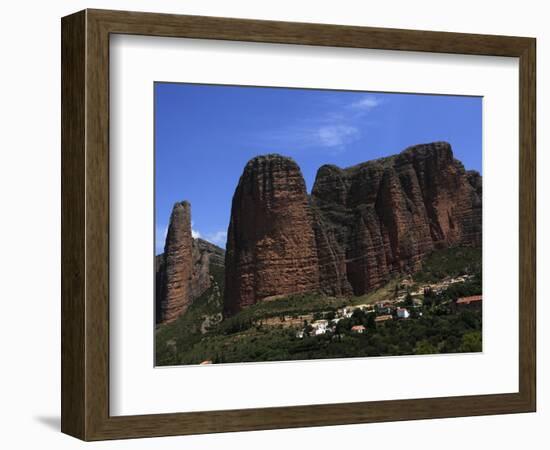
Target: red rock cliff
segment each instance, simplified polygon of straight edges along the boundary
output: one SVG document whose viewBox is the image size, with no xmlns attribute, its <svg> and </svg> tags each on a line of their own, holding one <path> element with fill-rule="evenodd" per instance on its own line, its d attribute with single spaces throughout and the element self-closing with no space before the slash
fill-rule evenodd
<svg viewBox="0 0 550 450">
<path fill-rule="evenodd" d="M 228 233 L 225 264 L 226 270 L 224 301 L 224 314 L 230 315 L 249 305 L 275 296 L 314 291 L 318 290 L 319 278 L 317 254 L 311 214 L 304 179 L 298 166 L 292 159 L 278 155 L 268 155 L 255 158 L 248 162 L 240 179 L 233 198 L 230 223 Z"/>
<path fill-rule="evenodd" d="M 399 272 L 411 272 L 420 268 L 422 259 L 430 250 L 455 245 L 481 245 L 481 176 L 475 172 L 466 172 L 462 164 L 454 159 L 450 145 L 444 141 L 409 148 L 397 155 L 364 163 L 345 169 L 326 165 L 319 169 L 312 193 L 312 206 L 316 219 L 314 226 L 318 253 L 321 291 L 335 296 L 351 291 L 356 295 L 361 295 L 387 281 L 392 274 Z"/>
<path fill-rule="evenodd" d="M 201 239 L 193 239 L 191 229 L 191 205 L 186 201 L 175 204 L 172 211 L 166 240 L 164 253 L 155 257 L 156 276 L 156 287 L 155 291 L 156 305 L 156 323 L 168 323 L 173 321 L 182 314 L 186 312 L 190 305 L 211 286 L 212 281 L 211 272 L 211 264 L 223 267 L 224 259 L 224 251 L 215 245 Z"/>
<path fill-rule="evenodd" d="M 162 292 L 160 302 L 160 321 L 165 323 L 173 321 L 182 313 L 186 311 L 190 303 L 190 283 L 192 272 L 192 241 L 190 211 L 190 204 L 185 201 L 174 205 L 171 215 L 165 244 L 164 259 L 164 272 L 162 284 Z"/>
</svg>

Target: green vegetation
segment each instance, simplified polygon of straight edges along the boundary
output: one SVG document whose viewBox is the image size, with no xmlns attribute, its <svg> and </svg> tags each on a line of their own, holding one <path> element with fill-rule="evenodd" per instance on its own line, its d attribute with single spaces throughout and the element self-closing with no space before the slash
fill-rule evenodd
<svg viewBox="0 0 550 450">
<path fill-rule="evenodd" d="M 222 318 L 221 313 L 222 309 L 224 277 L 223 268 L 211 264 L 210 271 L 214 279 L 211 287 L 192 303 L 187 312 L 172 323 L 164 325 L 158 327 L 155 333 L 155 359 L 156 365 L 171 365 L 182 364 L 182 355 L 192 349 L 194 345 L 200 342 L 204 331 L 213 328 Z"/>
<path fill-rule="evenodd" d="M 420 283 L 430 283 L 438 281 L 446 277 L 455 277 L 466 274 L 480 274 L 482 265 L 482 252 L 481 248 L 467 247 L 455 247 L 442 250 L 436 250 L 424 260 L 422 270 L 418 272 L 414 275 L 414 281 Z"/>
<path fill-rule="evenodd" d="M 424 295 L 424 299 L 423 303 L 424 309 L 433 313 L 442 310 L 446 313 L 448 313 L 452 303 L 461 297 L 477 295 L 482 293 L 482 281 L 481 272 L 472 277 L 471 279 L 461 283 L 457 283 L 450 286 L 442 292 L 436 295 L 432 290 L 427 289 Z"/>
<path fill-rule="evenodd" d="M 226 326 L 231 327 L 230 323 L 234 321 L 252 321 L 265 318 L 285 315 L 294 316 L 327 311 L 334 311 L 339 308 L 346 306 L 350 302 L 343 298 L 328 297 L 317 294 L 303 294 L 299 295 L 293 295 L 269 301 L 258 303 L 244 309 L 238 314 L 224 321 L 227 325 Z"/>
<path fill-rule="evenodd" d="M 398 305 L 407 307 L 411 314 L 409 319 L 398 320 L 393 310 L 393 320 L 376 323 L 377 313 L 355 309 L 351 317 L 342 318 L 324 333 L 316 336 L 312 324 L 315 320 L 334 320 L 343 308 L 350 305 L 371 304 L 378 301 L 397 298 L 401 288 L 396 278 L 378 290 L 361 297 L 343 298 L 328 297 L 317 294 L 295 295 L 262 302 L 247 308 L 230 318 L 220 321 L 222 308 L 223 269 L 213 267 L 215 282 L 212 287 L 193 303 L 187 312 L 171 324 L 160 326 L 156 332 L 156 365 L 196 364 L 206 360 L 216 363 L 293 360 L 467 352 L 477 352 L 482 350 L 482 315 L 479 309 L 455 310 L 454 301 L 459 297 L 482 293 L 481 274 L 481 250 L 468 248 L 455 248 L 435 252 L 427 258 L 421 271 L 413 275 L 414 284 L 419 288 L 424 283 L 436 283 L 445 278 L 470 275 L 465 281 L 452 284 L 441 290 L 425 292 L 422 305 L 417 305 L 409 292 Z M 365 334 L 352 331 L 354 325 L 362 325 L 367 329 Z M 303 337 L 296 336 L 299 331 L 305 332 Z"/>
<path fill-rule="evenodd" d="M 219 333 L 208 334 L 187 351 L 180 354 L 179 364 L 196 364 L 208 359 L 216 363 L 318 359 L 329 358 L 382 356 L 466 352 L 481 352 L 481 312 L 465 311 L 457 314 L 441 315 L 427 315 L 414 320 L 395 320 L 373 326 L 367 314 L 364 321 L 360 318 L 342 319 L 338 324 L 334 333 L 330 332 L 319 336 L 306 336 L 300 339 L 295 336 L 296 329 L 292 328 L 252 326 L 246 329 L 229 334 Z M 351 332 L 351 326 L 366 323 L 368 331 L 365 335 Z"/>
</svg>

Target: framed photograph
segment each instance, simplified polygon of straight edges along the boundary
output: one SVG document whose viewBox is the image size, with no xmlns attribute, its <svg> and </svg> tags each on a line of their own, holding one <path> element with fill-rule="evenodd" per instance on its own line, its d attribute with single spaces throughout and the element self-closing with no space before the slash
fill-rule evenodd
<svg viewBox="0 0 550 450">
<path fill-rule="evenodd" d="M 62 18 L 62 431 L 83 441 L 527 412 L 536 410 L 535 173 L 535 38 L 530 38 L 97 10 L 87 10 Z"/>
</svg>

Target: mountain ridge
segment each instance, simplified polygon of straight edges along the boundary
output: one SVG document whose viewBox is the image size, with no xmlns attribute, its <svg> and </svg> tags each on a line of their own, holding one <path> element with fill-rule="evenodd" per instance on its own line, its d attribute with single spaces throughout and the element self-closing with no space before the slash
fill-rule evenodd
<svg viewBox="0 0 550 450">
<path fill-rule="evenodd" d="M 246 164 L 233 198 L 226 256 L 226 288 L 224 296 L 224 312 L 229 316 L 247 306 L 276 296 L 316 291 L 329 295 L 361 295 L 382 285 L 393 275 L 418 270 L 423 257 L 434 249 L 458 245 L 481 246 L 481 211 L 482 181 L 480 173 L 465 170 L 463 164 L 454 157 L 450 144 L 444 141 L 412 146 L 395 155 L 368 161 L 343 169 L 333 165 L 324 165 L 319 168 L 311 194 L 307 195 L 302 173 L 293 159 L 277 154 L 258 156 Z"/>
</svg>

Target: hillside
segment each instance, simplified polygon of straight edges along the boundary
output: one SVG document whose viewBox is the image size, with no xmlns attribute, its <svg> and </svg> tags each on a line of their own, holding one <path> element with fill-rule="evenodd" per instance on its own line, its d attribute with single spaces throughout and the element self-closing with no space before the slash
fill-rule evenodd
<svg viewBox="0 0 550 450">
<path fill-rule="evenodd" d="M 383 356 L 431 353 L 450 353 L 462 351 L 481 351 L 481 310 L 454 311 L 453 301 L 462 295 L 481 294 L 481 250 L 461 247 L 435 251 L 427 257 L 421 269 L 411 277 L 393 279 L 381 288 L 363 296 L 331 297 L 320 294 L 304 294 L 287 296 L 255 304 L 220 322 L 222 310 L 222 272 L 217 272 L 212 288 L 194 302 L 187 312 L 174 322 L 159 328 L 156 333 L 156 365 L 197 364 L 206 361 L 217 363 L 314 359 L 345 357 Z M 322 334 L 316 335 L 314 327 L 326 320 L 334 320 L 339 318 L 336 325 Z M 435 277 L 432 266 L 448 260 L 448 265 L 438 265 L 439 270 L 452 272 L 454 276 Z M 379 307 L 380 303 L 389 305 L 391 320 L 376 323 L 376 318 L 386 315 Z M 440 292 L 428 298 L 418 292 L 431 285 L 436 288 L 441 287 Z M 400 321 L 395 314 L 398 307 L 408 308 L 412 317 Z M 365 326 L 366 333 L 360 334 L 352 331 L 352 326 Z M 462 281 L 449 283 L 455 277 L 469 277 Z M 457 253 L 462 255 L 459 266 L 454 257 Z M 412 294 L 413 307 L 408 304 L 407 295 Z M 341 316 L 344 309 L 349 317 Z M 308 330 L 303 337 L 299 336 L 304 330 Z"/>
</svg>

